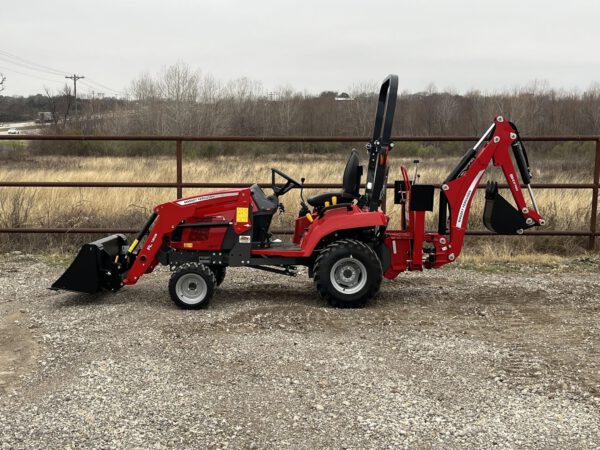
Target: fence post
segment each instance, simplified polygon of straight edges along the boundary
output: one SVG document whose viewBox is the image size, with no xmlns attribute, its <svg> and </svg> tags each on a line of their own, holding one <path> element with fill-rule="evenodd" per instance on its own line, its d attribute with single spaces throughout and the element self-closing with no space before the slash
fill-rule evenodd
<svg viewBox="0 0 600 450">
<path fill-rule="evenodd" d="M 177 197 L 178 199 L 183 197 L 182 186 L 182 140 L 178 139 L 176 142 L 176 171 Z"/>
<path fill-rule="evenodd" d="M 594 185 L 592 193 L 591 218 L 590 219 L 590 229 L 591 233 L 597 233 L 598 200 L 599 193 L 600 173 L 600 137 L 596 141 L 595 154 L 594 177 Z M 591 250 L 595 250 L 596 239 L 596 235 L 591 235 L 589 239 L 589 244 L 588 248 Z"/>
</svg>

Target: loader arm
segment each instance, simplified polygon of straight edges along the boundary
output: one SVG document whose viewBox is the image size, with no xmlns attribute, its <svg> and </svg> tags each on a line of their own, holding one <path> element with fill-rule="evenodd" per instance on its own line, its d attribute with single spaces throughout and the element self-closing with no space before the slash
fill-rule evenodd
<svg viewBox="0 0 600 450">
<path fill-rule="evenodd" d="M 489 183 L 486 192 L 486 204 L 484 216 L 484 222 L 487 228 L 499 234 L 521 234 L 525 229 L 535 226 L 544 225 L 545 221 L 539 213 L 530 185 L 531 174 L 522 142 L 514 125 L 506 121 L 502 116 L 498 116 L 492 125 L 473 149 L 469 150 L 442 185 L 440 196 L 440 216 L 439 235 L 449 235 L 448 243 L 442 247 L 443 251 L 435 265 L 438 266 L 456 259 L 461 251 L 467 226 L 472 199 L 490 162 L 501 169 L 505 177 L 517 208 L 517 210 L 499 194 L 496 183 Z M 533 209 L 527 206 L 518 176 L 509 151 L 513 151 L 523 183 L 527 186 L 533 205 Z"/>
<path fill-rule="evenodd" d="M 143 274 L 152 272 L 159 262 L 158 256 L 161 251 L 167 251 L 173 244 L 170 240 L 175 229 L 179 226 L 183 226 L 188 219 L 201 216 L 198 208 L 209 209 L 212 202 L 217 211 L 230 210 L 232 215 L 223 217 L 223 222 L 197 222 L 189 226 L 204 226 L 208 228 L 223 227 L 232 229 L 236 235 L 247 234 L 251 228 L 251 212 L 252 207 L 250 189 L 237 189 L 236 190 L 222 191 L 212 194 L 205 194 L 162 204 L 157 206 L 145 229 L 130 247 L 127 256 L 132 256 L 132 261 L 123 279 L 123 285 L 135 284 Z M 233 214 L 234 210 L 247 212 L 241 215 Z M 137 246 L 141 247 L 138 252 L 134 254 Z M 146 234 L 146 238 L 142 243 L 142 237 Z M 251 245 L 247 243 L 248 250 Z"/>
</svg>

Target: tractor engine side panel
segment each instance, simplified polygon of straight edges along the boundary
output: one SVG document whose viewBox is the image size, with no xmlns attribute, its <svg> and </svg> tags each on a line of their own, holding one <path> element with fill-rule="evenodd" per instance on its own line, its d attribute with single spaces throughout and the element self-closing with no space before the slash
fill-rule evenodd
<svg viewBox="0 0 600 450">
<path fill-rule="evenodd" d="M 213 193 L 214 199 L 196 203 L 189 217 L 180 221 L 177 225 L 189 225 L 211 223 L 216 223 L 215 227 L 185 227 L 175 228 L 170 238 L 170 247 L 179 250 L 227 250 L 226 245 L 231 249 L 234 240 L 225 238 L 234 231 L 231 226 L 218 226 L 224 222 L 235 223 L 240 195 L 227 195 L 219 198 L 220 193 Z M 222 194 L 232 194 L 230 191 Z"/>
<path fill-rule="evenodd" d="M 225 237 L 228 232 L 232 232 L 231 227 L 219 226 L 213 227 L 197 227 L 178 229 L 174 231 L 171 237 L 170 246 L 176 249 L 185 250 L 227 250 L 233 246 L 229 244 L 229 248 L 225 248 Z M 220 223 L 224 221 L 232 221 L 227 218 L 228 214 L 224 214 L 220 216 L 216 216 L 194 218 L 186 223 L 190 224 L 211 222 Z"/>
</svg>

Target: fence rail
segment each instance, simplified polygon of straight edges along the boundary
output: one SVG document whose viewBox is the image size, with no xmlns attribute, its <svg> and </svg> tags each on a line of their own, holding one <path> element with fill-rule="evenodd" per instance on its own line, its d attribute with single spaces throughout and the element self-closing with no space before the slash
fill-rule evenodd
<svg viewBox="0 0 600 450">
<path fill-rule="evenodd" d="M 0 180 L 0 187 L 68 187 L 91 188 L 174 188 L 178 198 L 182 197 L 184 188 L 226 188 L 245 187 L 249 183 L 197 183 L 183 182 L 183 142 L 297 142 L 301 143 L 328 142 L 349 142 L 353 143 L 370 141 L 368 137 L 312 136 L 168 136 L 61 135 L 57 136 L 35 135 L 0 136 L 0 140 L 55 141 L 104 141 L 175 142 L 176 181 L 170 182 L 83 182 L 21 181 Z M 596 242 L 596 237 L 600 236 L 598 229 L 598 200 L 600 188 L 600 136 L 533 136 L 522 138 L 525 142 L 595 142 L 595 152 L 593 178 L 591 183 L 546 183 L 532 184 L 532 187 L 540 189 L 588 189 L 592 191 L 591 209 L 589 231 L 573 230 L 541 231 L 528 231 L 526 235 L 537 236 L 580 236 L 589 237 L 589 249 L 594 250 Z M 0 228 L 0 233 L 113 233 L 117 232 L 134 233 L 139 230 L 116 228 Z M 396 142 L 476 142 L 480 137 L 466 136 L 396 136 L 392 138 Z M 305 188 L 340 188 L 340 184 L 322 183 L 306 183 Z M 494 234 L 484 231 L 468 231 L 467 235 L 494 236 Z M 291 230 L 274 230 L 280 234 L 289 234 Z M 505 189 L 508 185 L 499 185 Z M 486 186 L 480 185 L 480 189 Z"/>
</svg>

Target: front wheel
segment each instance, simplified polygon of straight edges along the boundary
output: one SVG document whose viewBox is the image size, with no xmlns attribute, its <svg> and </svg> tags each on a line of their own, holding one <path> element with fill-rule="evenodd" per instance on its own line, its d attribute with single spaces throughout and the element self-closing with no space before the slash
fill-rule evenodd
<svg viewBox="0 0 600 450">
<path fill-rule="evenodd" d="M 224 280 L 226 275 L 226 266 L 210 265 L 209 267 L 212 271 L 214 273 L 216 282 L 216 286 L 220 286 Z"/>
<path fill-rule="evenodd" d="M 366 244 L 360 241 L 349 239 L 341 239 L 330 244 L 322 250 L 315 262 L 314 269 L 314 281 L 317 289 L 321 296 L 327 300 L 332 306 L 345 308 L 361 307 L 366 304 L 378 293 L 382 279 L 382 269 L 381 264 L 375 252 Z"/>
<path fill-rule="evenodd" d="M 208 304 L 214 293 L 216 282 L 215 275 L 211 269 L 204 265 L 196 263 L 187 263 L 178 267 L 171 277 L 169 283 L 169 292 L 172 299 L 177 306 L 186 309 L 196 309 L 205 308 Z"/>
</svg>

